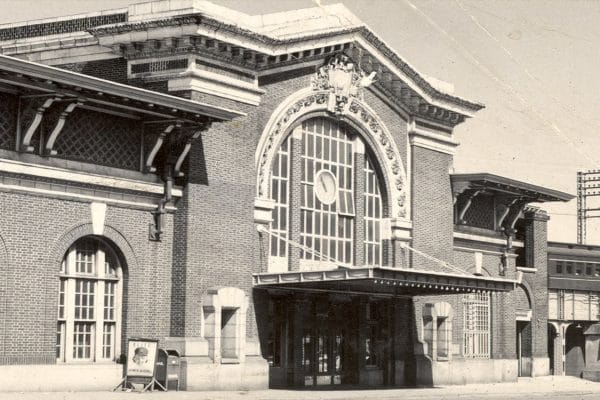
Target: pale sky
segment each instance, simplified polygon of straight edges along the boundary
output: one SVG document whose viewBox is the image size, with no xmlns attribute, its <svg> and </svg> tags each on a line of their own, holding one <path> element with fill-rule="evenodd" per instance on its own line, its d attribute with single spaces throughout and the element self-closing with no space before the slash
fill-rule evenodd
<svg viewBox="0 0 600 400">
<path fill-rule="evenodd" d="M 361 19 L 405 60 L 423 74 L 453 83 L 456 95 L 484 103 L 487 107 L 455 130 L 455 137 L 461 144 L 455 157 L 454 172 L 488 172 L 575 194 L 577 169 L 600 169 L 600 77 L 598 72 L 600 64 L 600 1 L 534 0 L 525 1 L 445 0 L 347 0 L 342 2 Z M 0 0 L 0 23 L 51 17 L 126 6 L 138 0 Z M 549 240 L 576 241 L 576 204 L 574 200 L 568 204 L 544 205 L 551 215 Z M 252 14 L 258 14 L 315 6 L 312 0 L 213 0 L 218 4 Z M 600 219 L 588 222 L 588 243 L 600 244 Z M 588 205 L 600 206 L 600 199 L 588 201 Z M 322 0 L 322 5 L 341 2 Z"/>
</svg>

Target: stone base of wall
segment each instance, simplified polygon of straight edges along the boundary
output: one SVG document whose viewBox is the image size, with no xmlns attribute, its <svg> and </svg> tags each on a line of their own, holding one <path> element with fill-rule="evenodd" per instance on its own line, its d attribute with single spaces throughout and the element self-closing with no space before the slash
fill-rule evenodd
<svg viewBox="0 0 600 400">
<path fill-rule="evenodd" d="M 600 370 L 593 370 L 585 369 L 582 373 L 582 377 L 583 379 L 592 381 L 596 382 L 600 382 Z"/>
<path fill-rule="evenodd" d="M 532 359 L 532 377 L 542 376 L 546 376 L 550 374 L 550 359 L 546 357 L 547 358 L 539 358 L 537 357 Z"/>
<path fill-rule="evenodd" d="M 368 368 L 360 370 L 359 375 L 359 384 L 362 386 L 369 386 L 367 387 L 375 386 L 379 386 L 383 385 L 384 380 L 383 375 L 383 370 L 379 369 L 371 369 Z"/>
<path fill-rule="evenodd" d="M 417 357 L 417 386 L 460 385 L 478 383 L 515 382 L 518 377 L 518 363 L 516 359 L 494 359 L 484 360 L 462 359 L 457 358 L 444 362 L 433 362 L 425 357 Z"/>
<path fill-rule="evenodd" d="M 185 361 L 186 376 L 185 377 L 185 390 L 192 391 L 217 390 L 260 390 L 267 389 L 269 385 L 269 367 L 267 361 L 260 357 L 250 357 L 248 355 L 243 363 L 235 364 L 214 364 L 207 358 L 203 358 L 203 361 L 190 359 Z"/>
<path fill-rule="evenodd" d="M 105 391 L 112 390 L 122 380 L 123 366 L 118 364 L 98 365 L 34 365 L 0 366 L 0 389 L 6 392 L 39 391 L 50 392 L 61 391 Z"/>
</svg>

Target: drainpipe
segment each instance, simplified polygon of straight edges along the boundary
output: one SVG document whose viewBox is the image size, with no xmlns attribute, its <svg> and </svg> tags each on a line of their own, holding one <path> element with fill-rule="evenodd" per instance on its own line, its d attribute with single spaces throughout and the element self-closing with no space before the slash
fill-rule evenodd
<svg viewBox="0 0 600 400">
<path fill-rule="evenodd" d="M 154 224 L 150 224 L 149 231 L 149 240 L 154 241 L 160 241 L 161 239 L 163 220 L 163 216 L 166 212 L 166 205 L 172 201 L 172 191 L 174 178 L 173 175 L 173 165 L 167 164 L 165 170 L 163 177 L 164 187 L 164 195 L 156 209 L 152 213 L 154 217 Z"/>
</svg>

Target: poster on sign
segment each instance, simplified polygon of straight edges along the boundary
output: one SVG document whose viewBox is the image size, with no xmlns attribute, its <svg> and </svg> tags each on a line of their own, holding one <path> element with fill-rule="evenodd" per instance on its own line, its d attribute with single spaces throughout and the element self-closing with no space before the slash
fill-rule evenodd
<svg viewBox="0 0 600 400">
<path fill-rule="evenodd" d="M 150 339 L 129 339 L 128 346 L 126 369 L 126 377 L 138 377 L 153 378 L 158 346 L 158 341 Z"/>
</svg>

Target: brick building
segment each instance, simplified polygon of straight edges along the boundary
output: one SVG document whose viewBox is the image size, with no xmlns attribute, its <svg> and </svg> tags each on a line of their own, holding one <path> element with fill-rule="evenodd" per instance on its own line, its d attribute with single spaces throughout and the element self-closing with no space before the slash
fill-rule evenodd
<svg viewBox="0 0 600 400">
<path fill-rule="evenodd" d="M 590 366 L 590 362 L 597 361 L 596 352 L 590 352 L 589 346 L 594 340 L 594 330 L 600 318 L 599 308 L 600 284 L 598 280 L 600 275 L 600 248 L 596 246 L 566 243 L 550 242 L 548 250 L 548 272 L 549 334 L 549 353 L 552 360 L 553 373 L 557 375 L 585 376 L 587 370 L 596 370 L 595 366 Z"/>
<path fill-rule="evenodd" d="M 528 204 L 569 200 L 571 195 L 489 174 L 450 174 L 455 148 L 453 129 L 484 106 L 453 95 L 446 84 L 427 81 L 342 5 L 251 17 L 204 1 L 166 0 L 133 5 L 126 9 L 0 27 L 0 93 L 0 272 L 0 376 L 5 388 L 76 389 L 106 388 L 119 382 L 127 337 L 157 338 L 161 347 L 179 351 L 185 367 L 183 386 L 189 390 L 334 385 L 426 385 L 515 380 L 517 376 L 549 374 L 546 213 Z"/>
</svg>

